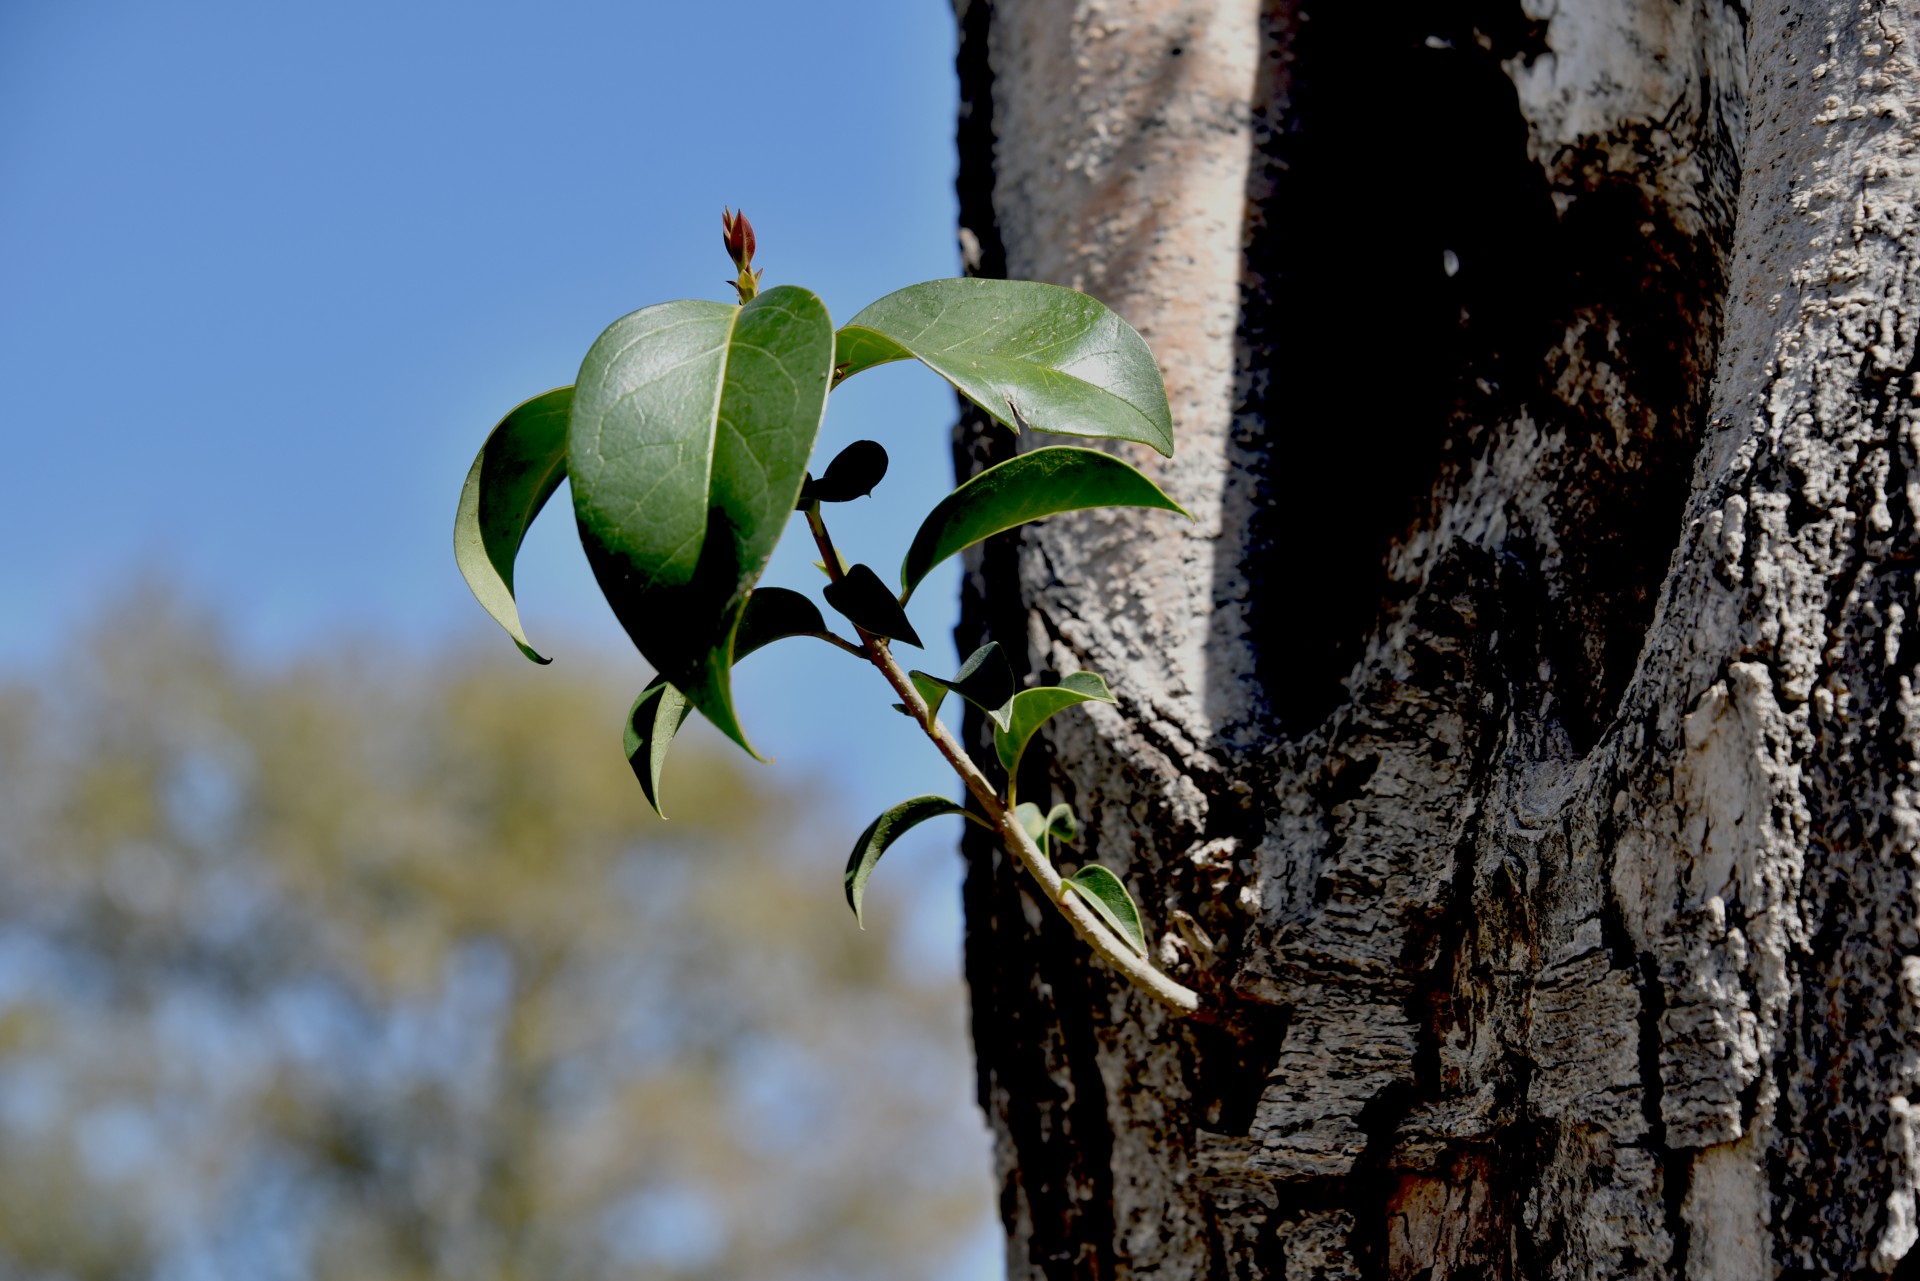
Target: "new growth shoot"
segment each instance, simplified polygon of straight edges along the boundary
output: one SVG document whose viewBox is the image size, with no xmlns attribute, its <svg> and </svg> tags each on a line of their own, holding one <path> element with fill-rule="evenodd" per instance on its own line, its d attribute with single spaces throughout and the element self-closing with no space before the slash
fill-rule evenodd
<svg viewBox="0 0 1920 1281">
<path fill-rule="evenodd" d="M 1185 512 L 1135 467 L 1101 450 L 1046 444 L 977 474 L 938 502 L 909 539 L 895 590 L 868 563 L 847 561 L 828 528 L 827 510 L 865 496 L 884 479 L 889 457 L 880 442 L 856 441 L 812 475 L 812 454 L 831 390 L 866 369 L 903 359 L 921 362 L 1008 430 L 1130 441 L 1172 454 L 1171 418 L 1161 375 L 1143 339 L 1114 312 L 1081 293 L 1032 281 L 929 280 L 882 297 L 836 330 L 817 295 L 791 284 L 761 290 L 754 231 L 744 214 L 725 211 L 722 226 L 738 304 L 691 300 L 647 306 L 614 322 L 588 350 L 575 383 L 524 401 L 493 429 L 467 476 L 456 517 L 455 557 L 475 595 L 532 661 L 546 662 L 525 636 L 513 595 L 513 563 L 526 530 L 563 479 L 570 479 L 578 531 L 601 590 L 640 652 L 660 673 L 628 710 L 626 755 L 651 806 L 661 809 L 660 778 L 674 734 L 695 709 L 749 753 L 754 752 L 733 706 L 732 667 L 757 649 L 798 636 L 818 639 L 868 663 L 963 783 L 970 806 L 939 796 L 919 796 L 885 811 L 861 834 L 843 873 L 847 900 L 858 918 L 868 877 L 897 837 L 930 818 L 957 813 L 993 832 L 1090 947 L 1142 991 L 1180 1015 L 1197 1009 L 1198 995 L 1153 967 L 1140 911 L 1123 881 L 1109 869 L 1085 860 L 1065 876 L 1052 863 L 1058 846 L 1081 839 L 1071 807 L 1018 802 L 1015 781 L 1026 749 L 1049 718 L 1085 702 L 1117 703 L 1101 676 L 1083 670 L 1052 684 L 1021 688 L 997 642 L 981 647 L 950 678 L 902 668 L 894 647 L 921 645 L 908 614 L 914 591 L 934 567 L 994 534 L 1062 512 L 1111 506 Z M 854 633 L 843 637 L 804 592 L 758 582 L 794 513 L 803 517 L 828 580 L 821 599 Z M 976 759 L 937 716 L 949 693 L 978 708 L 993 728 L 993 754 Z"/>
</svg>

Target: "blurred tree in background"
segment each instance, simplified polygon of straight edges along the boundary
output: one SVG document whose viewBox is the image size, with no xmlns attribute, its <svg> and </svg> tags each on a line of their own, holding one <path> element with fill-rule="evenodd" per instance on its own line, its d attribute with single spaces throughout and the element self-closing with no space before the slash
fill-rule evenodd
<svg viewBox="0 0 1920 1281">
<path fill-rule="evenodd" d="M 985 1209 L 984 1137 L 963 1107 L 970 1071 L 957 981 L 888 961 L 901 920 L 884 911 L 861 933 L 837 895 L 837 828 L 802 791 L 775 791 L 794 771 L 744 781 L 724 758 L 687 752 L 668 778 L 668 824 L 652 819 L 616 747 L 626 685 L 500 655 L 397 661 L 346 645 L 333 655 L 267 671 L 235 662 L 213 623 L 163 599 L 140 599 L 75 643 L 59 671 L 0 686 L 0 1277 L 389 1281 L 600 1278 L 937 1278 Z"/>
</svg>

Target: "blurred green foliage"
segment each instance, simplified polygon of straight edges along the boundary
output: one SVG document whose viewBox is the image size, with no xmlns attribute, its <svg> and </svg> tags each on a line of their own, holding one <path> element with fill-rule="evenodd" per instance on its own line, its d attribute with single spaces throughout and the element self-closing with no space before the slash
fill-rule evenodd
<svg viewBox="0 0 1920 1281">
<path fill-rule="evenodd" d="M 0 684 L 0 1278 L 387 1281 L 607 1278 L 938 1278 L 987 1213 L 986 1142 L 973 1112 L 958 981 L 897 962 L 899 912 L 855 930 L 839 894 L 840 825 L 806 794 L 697 749 L 675 761 L 673 822 L 653 819 L 617 748 L 628 681 L 530 667 L 513 652 L 398 660 L 352 646 L 270 671 L 235 662 L 210 620 L 153 596 L 129 604 L 75 642 L 57 670 Z"/>
</svg>

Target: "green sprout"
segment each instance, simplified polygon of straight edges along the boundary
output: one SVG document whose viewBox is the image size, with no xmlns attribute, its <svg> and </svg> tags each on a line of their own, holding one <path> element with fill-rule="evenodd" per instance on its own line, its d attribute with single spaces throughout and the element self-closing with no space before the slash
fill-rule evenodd
<svg viewBox="0 0 1920 1281">
<path fill-rule="evenodd" d="M 514 560 L 526 531 L 563 478 L 570 480 L 580 538 L 601 590 L 638 650 L 659 673 L 628 711 L 625 751 L 650 805 L 661 810 L 660 774 L 675 733 L 694 710 L 756 757 L 733 703 L 732 666 L 755 650 L 792 637 L 814 637 L 872 665 L 966 787 L 972 809 L 939 796 L 918 796 L 886 811 L 861 834 L 844 873 L 847 899 L 858 918 L 867 877 L 897 837 L 930 818 L 957 813 L 995 833 L 1087 943 L 1135 985 L 1178 1014 L 1197 1009 L 1198 995 L 1153 968 L 1139 911 L 1121 878 L 1093 862 L 1063 877 L 1051 863 L 1051 843 L 1078 839 L 1078 822 L 1068 807 L 1019 804 L 1015 782 L 1025 748 L 1049 718 L 1082 702 L 1116 702 L 1100 675 L 1079 671 L 1053 684 L 1021 689 L 997 643 L 981 647 L 951 679 L 901 668 L 892 647 L 921 645 L 907 612 L 915 589 L 937 565 L 994 534 L 1059 513 L 1112 506 L 1186 512 L 1128 462 L 1096 449 L 1044 445 L 980 472 L 938 502 L 909 540 L 895 592 L 870 565 L 845 560 L 827 528 L 825 508 L 866 496 L 886 475 L 886 448 L 863 440 L 838 453 L 815 478 L 808 469 L 831 391 L 866 368 L 917 359 L 1006 429 L 1134 442 L 1171 456 L 1173 426 L 1162 376 L 1143 338 L 1115 313 L 1084 293 L 1035 282 L 974 279 L 929 280 L 882 297 L 836 330 L 821 299 L 796 285 L 761 288 L 753 228 L 743 214 L 725 212 L 722 225 L 739 303 L 686 300 L 648 306 L 614 321 L 586 353 L 576 383 L 524 401 L 492 430 L 467 476 L 456 517 L 455 557 L 474 594 L 531 660 L 544 663 L 523 630 L 513 593 Z M 855 634 L 835 633 L 818 604 L 798 590 L 758 583 L 793 513 L 803 516 L 828 580 L 821 599 Z M 937 717 L 949 692 L 980 709 L 993 727 L 993 756 L 977 761 Z"/>
</svg>

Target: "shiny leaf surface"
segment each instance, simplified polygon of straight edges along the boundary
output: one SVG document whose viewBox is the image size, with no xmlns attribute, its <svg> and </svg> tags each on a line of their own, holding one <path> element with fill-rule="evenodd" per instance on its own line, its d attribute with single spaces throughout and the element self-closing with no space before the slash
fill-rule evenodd
<svg viewBox="0 0 1920 1281">
<path fill-rule="evenodd" d="M 1049 447 L 1027 453 L 982 471 L 942 499 L 926 517 L 910 544 L 901 569 L 902 594 L 908 597 L 938 563 L 998 532 L 1059 513 L 1102 507 L 1133 506 L 1187 513 L 1148 478 L 1122 460 L 1098 451 L 1074 447 Z"/>
<path fill-rule="evenodd" d="M 752 751 L 734 713 L 730 683 L 735 633 L 749 590 L 763 570 L 797 500 L 824 406 L 831 373 L 833 334 L 825 306 L 808 290 L 779 285 L 741 307 L 701 301 L 673 302 L 643 309 L 618 320 L 596 341 L 581 367 L 569 434 L 568 465 L 582 540 L 601 588 L 642 655 L 727 735 Z"/>
<path fill-rule="evenodd" d="M 883 297 L 856 315 L 837 335 L 836 368 L 840 379 L 893 360 L 916 358 L 1009 428 L 1137 441 L 1170 456 L 1173 448 L 1171 415 L 1163 382 L 1149 347 L 1134 329 L 1097 299 L 1070 289 L 1028 281 L 953 279 L 924 282 Z"/>
<path fill-rule="evenodd" d="M 1015 695 L 1007 729 L 996 728 L 994 736 L 997 756 L 1010 777 L 1016 773 L 1020 759 L 1032 737 L 1048 719 L 1061 710 L 1088 701 L 1115 703 L 1102 676 L 1084 671 L 1066 676 L 1058 685 L 1025 690 Z"/>
</svg>

